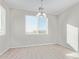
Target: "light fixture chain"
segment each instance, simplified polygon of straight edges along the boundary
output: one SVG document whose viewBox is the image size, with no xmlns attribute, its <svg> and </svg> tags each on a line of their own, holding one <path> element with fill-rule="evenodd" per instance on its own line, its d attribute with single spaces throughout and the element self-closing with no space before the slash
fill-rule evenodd
<svg viewBox="0 0 79 59">
<path fill-rule="evenodd" d="M 41 7 L 40 5 L 39 10 L 42 14 L 43 12 L 43 8 L 44 10 L 43 5 L 43 0 L 41 0 Z"/>
<path fill-rule="evenodd" d="M 43 8 L 43 0 L 41 0 L 41 8 Z"/>
</svg>

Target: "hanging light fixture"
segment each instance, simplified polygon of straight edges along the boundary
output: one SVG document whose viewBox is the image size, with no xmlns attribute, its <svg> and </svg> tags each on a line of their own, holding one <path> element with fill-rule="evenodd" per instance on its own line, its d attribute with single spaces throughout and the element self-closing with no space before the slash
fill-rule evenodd
<svg viewBox="0 0 79 59">
<path fill-rule="evenodd" d="M 44 33 L 48 33 L 48 19 L 46 13 L 44 12 L 44 8 L 43 8 L 43 0 L 41 0 L 41 6 L 38 9 L 39 9 L 39 11 L 37 15 L 37 18 L 38 18 L 37 24 L 39 25 L 37 26 L 38 32 L 44 32 Z M 40 26 L 44 26 L 41 31 L 41 29 Z M 41 21 L 43 21 L 42 23 Z M 40 25 L 41 24 L 41 25 Z"/>
<path fill-rule="evenodd" d="M 41 6 L 37 9 L 39 9 L 39 11 L 37 15 L 37 16 L 41 17 L 39 16 L 46 18 L 47 18 L 46 13 L 44 11 L 43 4 L 43 0 L 41 0 Z"/>
</svg>

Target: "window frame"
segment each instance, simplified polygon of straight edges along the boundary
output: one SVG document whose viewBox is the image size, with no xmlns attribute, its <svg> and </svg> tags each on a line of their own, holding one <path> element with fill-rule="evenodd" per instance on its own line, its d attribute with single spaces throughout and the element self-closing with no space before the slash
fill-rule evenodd
<svg viewBox="0 0 79 59">
<path fill-rule="evenodd" d="M 37 33 L 31 32 L 27 32 L 26 23 L 26 17 L 29 16 L 33 16 L 35 15 L 25 15 L 25 33 L 29 35 L 48 35 L 48 18 L 46 18 L 46 22 L 47 28 L 45 33 L 39 33 L 39 31 L 35 32 Z M 34 16 L 36 17 L 38 17 L 38 16 Z M 38 30 L 39 30 L 39 29 L 38 28 Z"/>
</svg>

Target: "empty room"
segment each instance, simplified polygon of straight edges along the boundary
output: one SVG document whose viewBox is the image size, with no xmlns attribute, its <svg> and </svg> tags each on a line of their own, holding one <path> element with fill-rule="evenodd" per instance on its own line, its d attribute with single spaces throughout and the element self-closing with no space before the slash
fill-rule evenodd
<svg viewBox="0 0 79 59">
<path fill-rule="evenodd" d="M 0 0 L 0 59 L 79 59 L 79 0 Z"/>
</svg>

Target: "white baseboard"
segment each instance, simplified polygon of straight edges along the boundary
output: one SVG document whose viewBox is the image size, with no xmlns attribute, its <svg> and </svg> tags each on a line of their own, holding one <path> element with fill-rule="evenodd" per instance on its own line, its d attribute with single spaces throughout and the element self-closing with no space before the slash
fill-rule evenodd
<svg viewBox="0 0 79 59">
<path fill-rule="evenodd" d="M 57 43 L 47 43 L 45 44 L 35 44 L 23 46 L 18 46 L 14 47 L 14 46 L 10 48 L 17 48 L 28 47 L 40 46 L 43 45 L 55 44 Z"/>
<path fill-rule="evenodd" d="M 7 48 L 1 52 L 0 51 L 0 55 L 2 55 L 8 50 L 10 49 L 8 48 Z"/>
<path fill-rule="evenodd" d="M 23 46 L 15 46 L 7 48 L 0 53 L 0 55 L 3 55 L 8 49 L 13 48 L 20 48 L 24 47 L 22 48 L 27 47 L 32 47 L 45 45 L 55 44 L 57 43 L 47 43 L 43 44 L 35 44 Z"/>
</svg>

